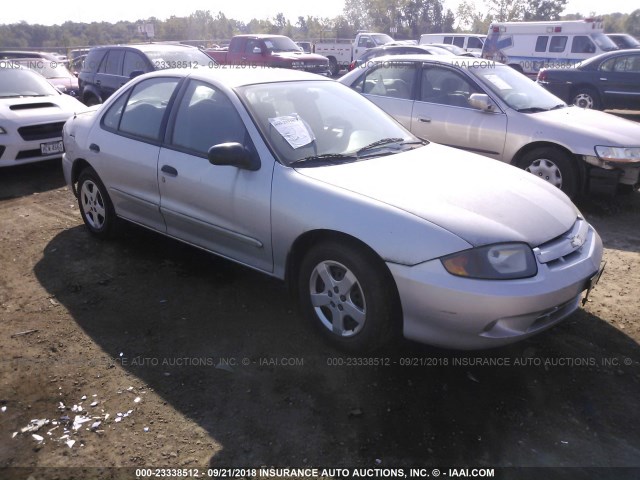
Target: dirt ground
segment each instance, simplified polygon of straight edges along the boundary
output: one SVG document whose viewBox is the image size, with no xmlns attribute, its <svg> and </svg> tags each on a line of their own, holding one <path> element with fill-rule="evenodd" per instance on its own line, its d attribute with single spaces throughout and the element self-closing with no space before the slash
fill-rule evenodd
<svg viewBox="0 0 640 480">
<path fill-rule="evenodd" d="M 567 473 L 565 478 L 640 478 L 640 193 L 580 202 L 579 207 L 604 239 L 606 271 L 584 308 L 554 329 L 518 345 L 481 352 L 451 352 L 403 341 L 370 359 L 348 357 L 329 349 L 298 315 L 283 283 L 130 225 L 114 241 L 102 242 L 91 237 L 82 225 L 78 208 L 62 177 L 59 161 L 0 170 L 0 478 L 136 478 L 136 470 L 99 470 L 94 467 L 186 468 L 204 470 L 218 468 L 252 469 L 262 466 L 306 468 L 438 468 L 446 473 L 450 468 L 555 467 L 536 476 L 550 478 L 550 471 Z M 497 478 L 524 478 L 522 471 L 505 468 Z M 609 467 L 604 469 L 562 470 L 558 467 Z"/>
</svg>

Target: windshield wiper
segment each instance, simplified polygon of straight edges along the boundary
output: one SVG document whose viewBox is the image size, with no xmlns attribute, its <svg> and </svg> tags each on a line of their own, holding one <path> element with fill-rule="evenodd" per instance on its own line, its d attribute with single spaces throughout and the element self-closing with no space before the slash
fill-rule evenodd
<svg viewBox="0 0 640 480">
<path fill-rule="evenodd" d="M 518 109 L 515 111 L 522 113 L 535 113 L 540 112 L 547 111 L 550 109 L 539 107 L 529 107 L 525 108 Z"/>
<path fill-rule="evenodd" d="M 299 159 L 293 161 L 289 163 L 289 166 L 315 161 L 321 161 L 325 162 L 329 164 L 336 164 L 342 162 L 326 162 L 332 160 L 357 160 L 357 157 L 353 155 L 349 155 L 338 153 L 324 153 L 326 154 L 315 155 L 309 156 Z"/>
<path fill-rule="evenodd" d="M 555 110 L 567 107 L 568 106 L 564 103 L 556 105 L 553 107 L 549 109 L 551 110 Z"/>
<path fill-rule="evenodd" d="M 367 151 L 368 150 L 389 144 L 403 142 L 405 139 L 398 137 L 390 137 L 388 138 L 384 138 L 377 141 L 371 143 L 359 149 L 356 153 L 358 155 Z"/>
</svg>

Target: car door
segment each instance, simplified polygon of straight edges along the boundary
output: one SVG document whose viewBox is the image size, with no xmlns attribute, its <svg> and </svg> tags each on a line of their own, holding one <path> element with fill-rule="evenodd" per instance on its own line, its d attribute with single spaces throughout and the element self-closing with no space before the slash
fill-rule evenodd
<svg viewBox="0 0 640 480">
<path fill-rule="evenodd" d="M 273 163 L 263 165 L 255 172 L 231 166 L 211 165 L 206 155 L 211 146 L 229 142 L 238 142 L 253 154 L 257 155 L 253 142 L 242 119 L 233 103 L 220 89 L 199 80 L 189 80 L 171 116 L 171 126 L 165 147 L 161 149 L 158 169 L 161 211 L 166 221 L 168 234 L 190 243 L 265 271 L 273 271 L 271 240 L 270 204 Z"/>
<path fill-rule="evenodd" d="M 91 133 L 89 150 L 93 158 L 89 159 L 96 168 L 105 185 L 109 187 L 109 194 L 118 215 L 151 228 L 164 232 L 166 227 L 160 211 L 160 196 L 157 171 L 158 157 L 164 129 L 163 124 L 167 108 L 179 82 L 177 77 L 154 77 L 141 82 L 122 94 L 108 109 Z"/>
<path fill-rule="evenodd" d="M 416 62 L 406 61 L 382 62 L 367 71 L 352 88 L 361 93 L 400 122 L 406 128 L 410 130 L 414 100 L 417 66 Z"/>
<path fill-rule="evenodd" d="M 122 75 L 122 71 L 124 56 L 124 50 L 118 48 L 109 50 L 107 54 L 103 57 L 102 61 L 95 76 L 95 86 L 99 89 L 101 98 L 104 101 L 127 82 Z"/>
<path fill-rule="evenodd" d="M 419 74 L 419 84 L 411 116 L 410 129 L 417 136 L 439 143 L 502 160 L 506 135 L 507 123 L 507 116 L 502 111 L 490 112 L 481 111 L 469 106 L 468 97 L 474 93 L 487 93 L 466 75 L 452 67 L 428 63 L 424 63 Z"/>
<path fill-rule="evenodd" d="M 602 92 L 604 108 L 615 108 L 640 109 L 640 52 L 614 57 L 602 63 L 596 79 L 598 89 Z"/>
</svg>

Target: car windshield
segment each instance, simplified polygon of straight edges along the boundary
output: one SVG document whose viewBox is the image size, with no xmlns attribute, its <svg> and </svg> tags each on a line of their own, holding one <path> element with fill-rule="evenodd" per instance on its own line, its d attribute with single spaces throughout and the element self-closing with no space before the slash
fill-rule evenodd
<svg viewBox="0 0 640 480">
<path fill-rule="evenodd" d="M 371 34 L 370 36 L 376 45 L 384 45 L 391 42 L 394 42 L 393 38 L 386 34 Z"/>
<path fill-rule="evenodd" d="M 589 35 L 592 39 L 601 50 L 606 51 L 618 50 L 618 46 L 606 35 L 602 33 L 593 33 Z"/>
<path fill-rule="evenodd" d="M 73 76 L 69 70 L 63 65 L 65 64 L 42 59 L 23 59 L 18 62 L 24 67 L 34 71 L 49 79 L 58 78 L 69 78 Z"/>
<path fill-rule="evenodd" d="M 195 48 L 186 48 L 165 49 L 154 51 L 143 51 L 158 69 L 173 68 L 175 65 L 178 68 L 184 68 L 188 66 L 205 66 L 210 64 L 214 61 L 201 51 Z"/>
<path fill-rule="evenodd" d="M 287 37 L 270 37 L 264 39 L 265 44 L 270 51 L 275 52 L 299 52 L 300 50 L 298 46 L 291 39 Z"/>
<path fill-rule="evenodd" d="M 261 84 L 242 87 L 238 90 L 262 134 L 280 161 L 286 165 L 307 160 L 318 159 L 325 163 L 359 159 L 378 154 L 383 155 L 418 146 L 423 143 L 368 100 L 342 84 L 328 81 L 304 81 Z M 305 162 L 309 165 L 318 164 L 314 162 Z"/>
<path fill-rule="evenodd" d="M 518 111 L 533 113 L 539 111 L 544 111 L 566 105 L 563 101 L 538 84 L 509 66 L 492 63 L 484 64 L 469 68 L 470 72 L 483 84 L 510 107 Z"/>
<path fill-rule="evenodd" d="M 0 98 L 27 97 L 58 95 L 59 93 L 44 77 L 31 71 L 19 67 L 17 63 L 11 62 L 12 67 L 7 68 L 7 64 L 3 65 L 0 61 Z"/>
</svg>

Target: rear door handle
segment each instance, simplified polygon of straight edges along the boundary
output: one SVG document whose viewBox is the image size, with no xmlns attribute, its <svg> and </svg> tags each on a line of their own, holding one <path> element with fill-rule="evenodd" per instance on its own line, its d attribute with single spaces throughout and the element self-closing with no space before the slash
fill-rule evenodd
<svg viewBox="0 0 640 480">
<path fill-rule="evenodd" d="M 425 123 L 430 123 L 432 119 L 424 117 L 419 117 L 419 121 Z"/>
<path fill-rule="evenodd" d="M 91 143 L 89 147 L 90 150 L 96 153 L 98 153 L 100 152 L 100 148 L 97 144 L 93 143 Z"/>
<path fill-rule="evenodd" d="M 172 176 L 174 177 L 178 175 L 178 171 L 174 167 L 167 165 L 163 165 L 161 169 L 162 172 L 170 176 Z"/>
</svg>

